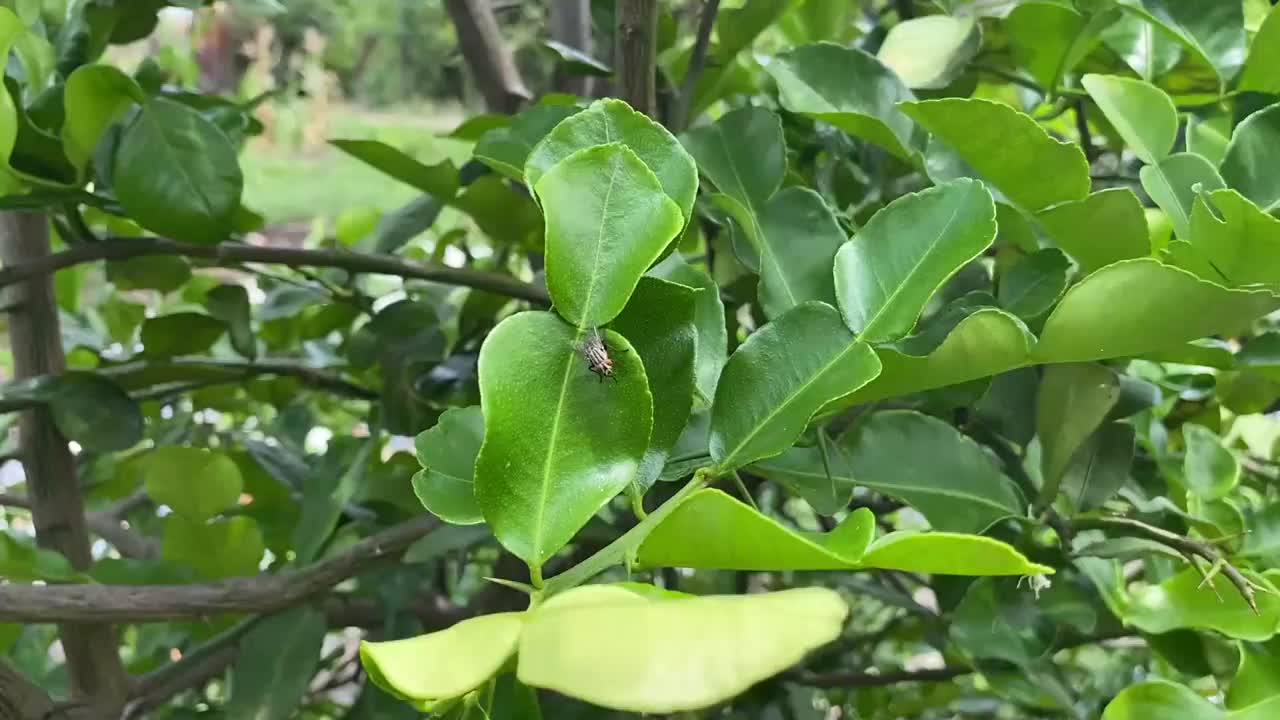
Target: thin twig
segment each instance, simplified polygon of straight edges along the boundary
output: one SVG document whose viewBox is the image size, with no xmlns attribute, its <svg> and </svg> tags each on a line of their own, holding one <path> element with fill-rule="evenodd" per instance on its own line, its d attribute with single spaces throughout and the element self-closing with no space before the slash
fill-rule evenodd
<svg viewBox="0 0 1280 720">
<path fill-rule="evenodd" d="M 687 126 L 694 93 L 705 66 L 711 34 L 718 11 L 720 0 L 705 0 L 700 18 L 695 41 L 687 68 L 681 84 L 669 124 L 673 132 L 678 132 Z"/>
<path fill-rule="evenodd" d="M 1177 534 L 1132 518 L 1118 517 L 1100 517 L 1071 520 L 1070 525 L 1076 530 L 1096 529 L 1103 530 L 1110 530 L 1143 537 L 1161 543 L 1183 554 L 1205 559 L 1214 567 L 1220 568 L 1221 573 L 1227 577 L 1254 612 L 1260 614 L 1254 591 L 1258 587 L 1229 562 L 1225 558 L 1213 545 Z M 1203 573 L 1197 564 L 1196 569 Z"/>
<path fill-rule="evenodd" d="M 80 264 L 103 260 L 123 260 L 147 256 L 177 256 L 207 260 L 215 266 L 235 267 L 247 262 L 288 266 L 333 267 L 355 273 L 388 275 L 469 287 L 545 305 L 550 301 L 544 289 L 503 274 L 417 262 L 385 254 L 376 255 L 339 250 L 324 250 L 228 243 L 205 245 L 152 237 L 113 238 L 100 243 L 88 244 L 29 260 L 12 263 L 0 269 L 0 288 Z"/>
</svg>

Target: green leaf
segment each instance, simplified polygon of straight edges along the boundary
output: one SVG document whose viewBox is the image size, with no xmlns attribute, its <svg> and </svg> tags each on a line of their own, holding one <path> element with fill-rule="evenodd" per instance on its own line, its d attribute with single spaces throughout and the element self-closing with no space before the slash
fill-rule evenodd
<svg viewBox="0 0 1280 720">
<path fill-rule="evenodd" d="M 145 94 L 135 81 L 115 67 L 108 65 L 86 65 L 75 70 L 67 79 L 64 91 L 65 122 L 61 132 L 63 148 L 67 158 L 82 176 L 101 139 L 109 127 L 122 119 L 131 108 L 146 102 Z"/>
<path fill-rule="evenodd" d="M 1162 28 L 1158 30 L 1153 24 L 1135 14 L 1125 13 L 1101 32 L 1103 43 L 1118 55 L 1130 68 L 1147 82 L 1151 82 L 1175 67 L 1182 60 L 1183 48 L 1179 38 Z"/>
<path fill-rule="evenodd" d="M 687 424 L 693 401 L 695 362 L 698 336 L 694 323 L 696 295 L 707 290 L 693 292 L 687 287 L 652 277 L 644 277 L 621 314 L 611 323 L 610 328 L 625 337 L 639 355 L 653 396 L 654 415 L 650 440 L 634 482 L 637 489 L 644 492 L 656 481 L 665 465 L 669 453 Z"/>
<path fill-rule="evenodd" d="M 831 532 L 824 534 L 802 532 L 785 527 L 773 519 L 718 490 L 705 488 L 691 495 L 649 532 L 637 551 L 637 562 L 640 567 L 679 567 L 742 570 L 829 570 L 854 568 L 873 538 L 875 529 L 874 515 L 865 508 L 855 511 Z M 711 536 L 733 538 L 732 542 L 705 542 Z"/>
<path fill-rule="evenodd" d="M 1200 192 L 1210 192 L 1226 187 L 1225 183 L 1210 163 L 1201 156 L 1190 153 L 1178 153 L 1165 158 L 1157 165 L 1144 166 L 1139 173 L 1142 186 L 1161 209 L 1165 211 L 1177 236 L 1182 239 L 1188 239 L 1190 235 L 1190 218 L 1195 200 Z"/>
<path fill-rule="evenodd" d="M 1078 511 L 1086 511 L 1100 506 L 1111 499 L 1128 478 L 1134 455 L 1135 432 L 1133 426 L 1123 423 L 1110 423 L 1104 425 L 1084 442 L 1080 449 L 1075 452 L 1062 480 L 1062 490 L 1072 501 Z"/>
<path fill-rule="evenodd" d="M 1096 12 L 1087 19 L 1070 7 L 1047 2 L 1019 3 L 1004 20 L 1004 29 L 1008 36 L 1013 57 L 1017 64 L 1027 69 L 1030 74 L 1043 88 L 1054 89 L 1061 86 L 1063 76 L 1072 72 L 1075 67 L 1100 41 L 1100 33 L 1117 19 L 1112 12 Z"/>
<path fill-rule="evenodd" d="M 1273 638 L 1265 643 L 1240 643 L 1240 662 L 1236 673 L 1229 686 L 1225 696 L 1225 705 L 1232 710 L 1240 710 L 1261 702 L 1280 696 L 1280 639 Z"/>
<path fill-rule="evenodd" d="M 452 524 L 476 524 L 484 521 L 475 497 L 474 482 L 476 459 L 482 445 L 484 436 L 484 419 L 479 406 L 463 408 L 451 408 L 443 413 L 435 426 L 417 436 L 415 445 L 418 459 L 423 468 L 412 480 L 414 491 L 424 507 L 433 514 Z"/>
<path fill-rule="evenodd" d="M 711 124 L 691 129 L 681 137 L 684 146 L 695 160 L 699 171 L 722 193 L 740 204 L 753 216 L 759 215 L 756 208 L 764 205 L 780 187 L 787 168 L 786 147 L 781 121 L 777 114 L 764 108 L 751 106 L 730 111 Z M 743 147 L 752 148 L 750 153 L 740 152 Z"/>
<path fill-rule="evenodd" d="M 1237 125 L 1233 133 L 1221 166 L 1221 174 L 1227 185 L 1238 190 L 1265 211 L 1270 212 L 1280 207 L 1280 181 L 1272 170 L 1280 160 L 1280 105 L 1273 105 L 1250 115 Z"/>
<path fill-rule="evenodd" d="M 1191 340 L 1237 329 L 1280 306 L 1280 301 L 1266 291 L 1230 290 L 1199 279 L 1192 274 L 1152 259 L 1136 259 L 1113 264 L 1088 276 L 1068 290 L 1047 321 L 1032 355 L 1037 362 L 1076 362 L 1131 356 L 1175 346 Z"/>
<path fill-rule="evenodd" d="M 1227 149 L 1231 127 L 1231 118 L 1225 113 L 1204 118 L 1194 115 L 1188 116 L 1186 134 L 1187 150 L 1206 158 L 1211 164 L 1221 165 Z"/>
<path fill-rule="evenodd" d="M 1012 580 L 999 581 L 983 577 L 970 585 L 954 614 L 954 619 L 949 629 L 949 636 L 954 643 L 971 658 L 993 658 L 1019 665 L 1026 665 L 1042 657 L 1050 650 L 1055 634 L 1054 624 L 1041 611 L 1031 590 L 1021 587 Z"/>
<path fill-rule="evenodd" d="M 1280 94 L 1280 75 L 1275 74 L 1275 68 L 1280 66 L 1280 12 L 1274 5 L 1254 37 L 1237 86 L 1238 91 Z"/>
<path fill-rule="evenodd" d="M 545 209 L 547 286 L 557 311 L 580 328 L 601 326 L 614 318 L 625 306 L 641 275 L 659 256 L 683 224 L 678 205 L 663 193 L 656 177 L 632 151 L 618 142 L 579 151 L 542 174 L 535 187 Z"/>
<path fill-rule="evenodd" d="M 509 126 L 493 128 L 480 137 L 474 152 L 474 157 L 505 176 L 518 181 L 525 181 L 523 173 L 528 156 L 538 142 L 563 120 L 580 111 L 578 107 L 566 105 L 536 105 L 521 112 L 512 119 Z"/>
<path fill-rule="evenodd" d="M 1028 211 L 1036 211 L 1058 203 L 1083 199 L 1088 195 L 1090 184 L 1087 161 L 1078 144 L 1055 140 L 1034 119 L 1006 104 L 982 99 L 947 98 L 938 100 L 899 103 L 901 110 L 957 153 L 976 172 L 976 176 L 996 188 L 1014 204 Z"/>
<path fill-rule="evenodd" d="M 897 107 L 897 102 L 913 100 L 914 96 L 896 75 L 872 56 L 856 48 L 848 48 L 830 43 L 818 43 L 799 47 L 772 58 L 764 67 L 778 84 L 780 105 L 786 110 L 824 121 L 852 135 L 880 146 L 902 159 L 914 162 L 923 146 L 923 135 Z"/>
<path fill-rule="evenodd" d="M 1047 506 L 1056 499 L 1062 478 L 1075 454 L 1101 424 L 1120 398 L 1119 382 L 1114 372 L 1100 364 L 1053 364 L 1045 368 L 1037 396 L 1036 427 L 1041 447 L 1042 503 Z"/>
<path fill-rule="evenodd" d="M 1127 687 L 1110 702 L 1103 713 L 1102 720 L 1149 720 L 1156 718 L 1163 720 L 1225 720 L 1227 713 L 1191 689 L 1165 680 L 1152 680 Z"/>
<path fill-rule="evenodd" d="M 1182 426 L 1186 449 L 1183 468 L 1187 489 L 1204 500 L 1215 500 L 1223 498 L 1233 490 L 1240 481 L 1241 468 L 1235 456 L 1212 430 L 1201 425 L 1189 423 Z"/>
<path fill-rule="evenodd" d="M 343 152 L 386 174 L 423 192 L 447 201 L 452 200 L 460 188 L 457 169 L 451 161 L 447 160 L 431 166 L 422 163 L 398 148 L 376 140 L 336 139 L 328 142 Z"/>
<path fill-rule="evenodd" d="M 1020 320 L 997 308 L 981 308 L 961 320 L 938 347 L 921 356 L 893 347 L 881 347 L 876 350 L 884 369 L 877 378 L 849 397 L 823 408 L 819 415 L 827 416 L 841 408 L 961 383 L 998 374 L 1029 363 L 1034 337 Z"/>
<path fill-rule="evenodd" d="M 16 539 L 8 531 L 0 532 L 0 578 L 16 583 L 22 583 L 38 581 L 51 582 L 76 582 L 85 580 L 84 576 L 76 572 L 66 557 L 55 551 L 38 547 Z"/>
<path fill-rule="evenodd" d="M 1089 273 L 1118 261 L 1151 255 L 1150 237 L 1142 205 L 1135 193 L 1129 188 L 1112 188 L 1090 194 L 1085 199 L 1052 205 L 1036 214 L 1036 218 L 1056 244 L 1074 258 L 1084 273 Z"/>
<path fill-rule="evenodd" d="M 1146 164 L 1156 164 L 1168 156 L 1176 138 L 1178 123 L 1177 111 L 1171 98 L 1157 87 L 1141 80 L 1123 77 L 1088 74 L 1081 79 L 1081 83 L 1107 119 L 1132 151 Z"/>
<path fill-rule="evenodd" d="M 319 471 L 308 480 L 304 488 L 300 512 L 292 537 L 296 563 L 307 564 L 317 558 L 337 526 L 343 511 L 365 484 L 366 475 L 373 452 L 379 445 L 378 434 L 374 433 L 362 441 L 355 438 L 344 438 L 341 444 L 336 441 L 329 447 Z"/>
<path fill-rule="evenodd" d="M 1234 588 L 1222 578 L 1212 580 L 1218 590 L 1202 585 L 1202 575 L 1189 567 L 1159 584 L 1142 587 L 1133 591 L 1121 619 L 1127 624 L 1147 633 L 1162 633 L 1185 628 L 1214 630 L 1232 638 L 1262 642 L 1273 636 L 1280 621 L 1280 596 L 1273 591 L 1256 593 L 1255 597 L 1260 612 L 1256 614 Z M 1248 571 L 1241 571 L 1248 580 L 1269 588 L 1270 584 L 1260 576 Z"/>
<path fill-rule="evenodd" d="M 1047 313 L 1059 299 L 1067 287 L 1067 274 L 1070 268 L 1070 262 L 1060 250 L 1050 248 L 1035 252 L 1013 265 L 1000 281 L 998 295 L 1000 304 L 1013 314 L 1026 320 L 1034 319 Z"/>
<path fill-rule="evenodd" d="M 665 713 L 699 709 L 724 701 L 798 662 L 807 652 L 838 637 L 849 609 L 833 590 L 816 587 L 738 596 L 714 596 L 674 599 L 641 595 L 615 586 L 586 586 L 556 596 L 531 614 L 519 644 L 518 678 L 527 685 L 548 689 L 604 707 L 634 712 Z"/>
<path fill-rule="evenodd" d="M 902 196 L 881 210 L 839 250 L 835 263 L 836 291 L 845 320 L 860 339 L 870 342 L 894 341 L 903 337 L 912 329 L 926 304 L 938 288 L 964 265 L 981 254 L 995 240 L 995 206 L 989 192 L 978 181 L 959 179 L 918 193 Z"/>
<path fill-rule="evenodd" d="M 1189 244 L 1173 243 L 1170 247 L 1171 261 L 1205 279 L 1233 287 L 1255 284 L 1280 284 L 1280 221 L 1266 213 L 1234 190 L 1226 189 L 1213 192 L 1196 198 L 1191 214 Z"/>
<path fill-rule="evenodd" d="M 220 242 L 230 234 L 239 207 L 244 182 L 233 145 L 223 132 L 193 109 L 180 103 L 162 98 L 154 98 L 145 103 L 124 130 L 114 154 L 112 177 L 117 198 L 129 216 L 141 226 L 160 235 L 180 240 L 210 244 Z"/>
<path fill-rule="evenodd" d="M 943 575 L 1001 576 L 1053 574 L 1053 568 L 1031 562 L 1014 548 L 1000 541 L 978 535 L 932 532 L 899 531 L 888 534 L 872 543 L 860 563 L 860 567 L 870 569 L 887 569 Z"/>
<path fill-rule="evenodd" d="M 973 19 L 952 17 L 944 15 L 932 15 L 902 21 L 891 27 L 877 53 L 877 59 L 896 73 L 907 87 L 914 89 L 940 89 L 949 85 L 977 53 L 982 43 L 981 28 Z"/>
<path fill-rule="evenodd" d="M 265 549 L 262 532 L 255 520 L 246 516 L 238 516 L 206 523 L 194 522 L 176 513 L 163 518 L 163 530 L 160 555 L 164 559 L 191 566 L 201 577 L 212 580 L 233 576 L 245 576 L 256 575 Z"/>
<path fill-rule="evenodd" d="M 146 319 L 142 325 L 141 338 L 146 354 L 151 357 L 160 358 L 198 353 L 208 350 L 213 344 L 228 329 L 222 322 L 212 316 L 191 312 L 180 312 Z"/>
<path fill-rule="evenodd" d="M 106 277 L 120 290 L 156 289 L 162 293 L 171 292 L 185 285 L 192 275 L 190 266 L 183 258 L 168 256 L 159 256 L 149 257 L 145 256 L 121 261 L 107 261 L 106 266 Z"/>
<path fill-rule="evenodd" d="M 515 652 L 517 643 L 525 627 L 525 613 L 498 613 L 464 620 L 445 630 L 405 639 L 382 642 L 362 641 L 360 648 L 361 663 L 372 682 L 400 698 L 426 708 L 438 701 L 459 697 L 478 687 L 501 669 Z"/>
<path fill-rule="evenodd" d="M 324 614 L 313 608 L 302 606 L 268 617 L 250 630 L 239 642 L 240 650 L 231 669 L 230 694 L 224 710 L 229 716 L 249 720 L 289 720 L 306 694 L 320 658 L 327 627 Z"/>
<path fill-rule="evenodd" d="M 1214 69 L 1223 85 L 1237 73 L 1245 59 L 1246 43 L 1242 3 L 1224 3 L 1213 0 L 1144 0 L 1142 6 L 1146 12 L 1133 5 L 1126 9 L 1152 19 L 1170 30 L 1205 60 Z"/>
<path fill-rule="evenodd" d="M 485 518 L 502 544 L 533 567 L 540 566 L 566 542 L 607 502 L 633 479 L 648 445 L 654 409 L 642 363 L 628 342 L 615 332 L 603 331 L 601 336 L 615 365 L 613 381 L 604 382 L 593 374 L 578 347 L 586 337 L 547 312 L 523 312 L 506 319 L 491 332 L 479 352 L 479 381 L 485 428 L 484 442 L 476 463 L 475 495 Z"/>
<path fill-rule="evenodd" d="M 804 303 L 754 332 L 729 359 L 722 374 L 712 407 L 710 454 L 720 470 L 726 471 L 781 452 L 793 444 L 820 406 L 858 390 L 878 374 L 881 366 L 870 346 L 855 339 L 844 326 L 837 311 L 823 303 Z"/>
<path fill-rule="evenodd" d="M 138 405 L 115 383 L 100 375 L 76 371 L 64 373 L 41 385 L 36 398 L 48 403 L 54 422 L 63 437 L 78 443 L 86 450 L 93 452 L 112 452 L 130 449 L 142 439 L 144 430 L 144 418 Z"/>
<path fill-rule="evenodd" d="M 886 411 L 875 413 L 855 425 L 838 443 L 840 453 L 847 461 L 854 482 L 877 492 L 899 498 L 919 510 L 934 529 L 952 532 L 981 532 L 1000 519 L 1021 514 L 1026 504 L 1020 493 L 981 447 L 946 423 L 931 417 L 910 411 Z"/>
<path fill-rule="evenodd" d="M 1240 553 L 1244 557 L 1263 557 L 1280 553 L 1280 504 L 1268 504 L 1265 508 L 1252 512 L 1246 516 L 1248 532 L 1244 537 Z"/>
<path fill-rule="evenodd" d="M 556 165 L 581 151 L 598 145 L 619 144 L 632 152 L 656 177 L 661 188 L 679 209 L 686 223 L 690 218 L 698 184 L 697 169 L 692 158 L 670 132 L 644 114 L 634 110 L 624 101 L 613 99 L 596 100 L 585 110 L 565 119 L 541 140 L 529 155 L 524 168 L 525 179 L 543 201 L 540 180 Z M 617 192 L 631 192 L 624 184 Z"/>
<path fill-rule="evenodd" d="M 226 284 L 213 288 L 206 294 L 205 306 L 211 316 L 225 324 L 230 336 L 232 347 L 245 358 L 252 360 L 257 356 L 256 338 L 251 327 L 250 303 L 247 290 L 240 284 Z"/>
<path fill-rule="evenodd" d="M 725 310 L 718 285 L 706 272 L 685 262 L 679 253 L 673 253 L 649 271 L 651 275 L 700 290 L 694 294 L 694 322 L 697 334 L 695 368 L 696 388 L 703 398 L 713 398 L 720 375 L 727 358 L 727 332 L 725 320 Z"/>
<path fill-rule="evenodd" d="M 148 495 L 158 504 L 168 505 L 173 511 L 192 521 L 204 521 L 236 505 L 243 489 L 243 480 L 237 464 L 225 454 L 195 447 L 163 446 L 151 451 L 143 458 L 143 482 Z"/>
<path fill-rule="evenodd" d="M 552 52 L 558 59 L 558 64 L 562 66 L 569 75 L 583 75 L 601 77 L 607 77 L 613 74 L 612 69 L 607 65 L 576 48 L 554 40 L 545 40 L 541 44 Z"/>
</svg>

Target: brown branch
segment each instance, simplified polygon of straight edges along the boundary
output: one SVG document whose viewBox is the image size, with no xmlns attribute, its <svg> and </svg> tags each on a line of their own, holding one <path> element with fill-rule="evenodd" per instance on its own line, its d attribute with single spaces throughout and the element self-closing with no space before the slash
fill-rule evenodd
<svg viewBox="0 0 1280 720">
<path fill-rule="evenodd" d="M 658 5 L 657 0 L 617 0 L 615 9 L 616 25 L 615 72 L 620 96 L 636 110 L 652 117 L 657 117 L 656 86 L 656 68 Z"/>
<path fill-rule="evenodd" d="M 489 0 L 446 0 L 445 5 L 454 25 L 462 54 L 490 111 L 513 114 L 532 97 L 523 80 L 510 49 L 502 37 Z"/>
<path fill-rule="evenodd" d="M 49 408 L 41 406 L 24 411 L 19 420 L 19 450 L 22 454 L 37 545 L 62 553 L 77 570 L 87 570 L 92 562 L 85 512 L 73 456 L 65 439 L 58 432 Z M 22 305 L 22 310 L 9 316 L 9 343 L 13 357 L 13 379 L 17 381 L 64 372 L 65 362 L 51 274 L 44 273 L 22 278 L 25 282 L 12 289 L 8 301 Z M 119 657 L 116 631 L 108 624 L 75 624 L 62 623 L 58 632 L 65 651 L 69 685 L 73 700 L 84 700 L 99 709 L 117 710 L 128 694 L 129 680 Z M 14 268 L 45 263 L 58 255 L 50 254 L 48 219 L 43 214 L 10 212 L 0 216 L 0 259 L 6 272 Z"/>
<path fill-rule="evenodd" d="M 218 384 L 237 381 L 262 375 L 270 375 L 291 377 L 309 386 L 339 395 L 364 400 L 376 400 L 379 394 L 371 389 L 354 383 L 334 374 L 293 362 L 267 359 L 248 362 L 225 361 L 201 357 L 172 358 L 162 362 L 151 361 L 128 363 L 98 370 L 106 377 L 123 376 L 145 369 L 152 370 L 168 368 L 177 368 L 225 372 L 226 377 L 210 379 Z"/>
<path fill-rule="evenodd" d="M 102 260 L 124 260 L 145 256 L 177 256 L 207 260 L 217 266 L 234 266 L 246 262 L 281 265 L 338 268 L 354 273 L 389 275 L 469 287 L 540 304 L 549 304 L 545 289 L 503 274 L 410 261 L 393 256 L 357 253 L 340 250 L 322 250 L 230 243 L 203 245 L 153 237 L 114 238 L 98 243 L 80 245 L 57 253 L 8 260 L 0 271 L 0 288 L 36 278 L 45 277 L 58 270 L 80 264 Z"/>
<path fill-rule="evenodd" d="M 55 586 L 9 585 L 0 586 L 0 622 L 148 622 L 187 619 L 227 613 L 267 613 L 298 605 L 364 570 L 370 562 L 396 554 L 438 526 L 438 519 L 424 515 L 397 525 L 364 539 L 343 553 L 300 570 L 199 584 L 167 586 L 161 585 L 119 586 L 93 585 L 59 585 Z"/>
<path fill-rule="evenodd" d="M 1260 614 L 1254 592 L 1254 584 L 1235 567 L 1211 544 L 1190 538 L 1156 527 L 1135 519 L 1122 517 L 1099 517 L 1071 520 L 1070 525 L 1074 531 L 1093 529 L 1108 530 L 1144 537 L 1165 545 L 1187 556 L 1202 558 L 1210 563 L 1212 568 L 1218 568 L 1234 586 L 1255 614 Z M 1188 557 L 1189 562 L 1199 570 L 1199 566 Z M 1206 577 L 1206 581 L 1212 587 L 1211 577 Z"/>
<path fill-rule="evenodd" d="M 688 116 L 697 86 L 705 66 L 709 46 L 710 38 L 718 11 L 720 0 L 705 0 L 700 18 L 695 41 L 687 68 L 681 84 L 669 124 L 673 132 L 678 132 L 686 127 L 690 119 Z"/>
<path fill-rule="evenodd" d="M 86 512 L 85 523 L 88 529 L 115 547 L 122 557 L 145 559 L 154 558 L 158 552 L 158 544 L 153 540 L 122 524 L 124 516 L 138 505 L 136 498 L 140 497 L 142 503 L 150 502 L 145 493 L 138 493 L 121 501 L 108 510 Z M 26 498 L 9 494 L 0 494 L 0 506 L 31 510 L 31 502 Z"/>
<path fill-rule="evenodd" d="M 52 698 L 43 690 L 28 680 L 4 659 L 0 659 L 0 720 L 28 720 L 32 718 L 49 717 L 56 707 Z"/>
</svg>

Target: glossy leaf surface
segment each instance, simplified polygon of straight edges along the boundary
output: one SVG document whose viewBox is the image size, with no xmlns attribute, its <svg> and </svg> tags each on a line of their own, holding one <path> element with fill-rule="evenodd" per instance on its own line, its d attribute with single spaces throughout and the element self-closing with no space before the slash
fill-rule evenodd
<svg viewBox="0 0 1280 720">
<path fill-rule="evenodd" d="M 479 407 L 472 406 L 464 408 L 454 408 L 444 412 L 435 426 L 418 435 L 415 441 L 417 458 L 423 469 L 412 478 L 414 492 L 425 508 L 445 521 L 456 524 L 472 524 L 484 522 L 475 498 L 474 483 L 476 459 L 484 440 L 484 419 Z"/>
</svg>

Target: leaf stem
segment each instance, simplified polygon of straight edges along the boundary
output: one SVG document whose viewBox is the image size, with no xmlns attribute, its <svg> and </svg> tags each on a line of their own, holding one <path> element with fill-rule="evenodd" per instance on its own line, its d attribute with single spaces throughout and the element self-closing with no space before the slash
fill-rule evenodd
<svg viewBox="0 0 1280 720">
<path fill-rule="evenodd" d="M 635 526 L 604 548 L 580 563 L 547 581 L 543 587 L 545 596 L 550 596 L 580 585 L 606 569 L 623 562 L 627 554 L 638 547 L 651 530 L 663 520 L 686 498 L 707 484 L 710 471 L 705 467 L 695 472 L 692 480 Z"/>
<path fill-rule="evenodd" d="M 738 472 L 736 470 L 731 473 L 735 486 L 744 499 L 758 513 L 759 509 L 753 497 Z"/>
</svg>

